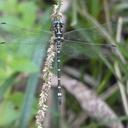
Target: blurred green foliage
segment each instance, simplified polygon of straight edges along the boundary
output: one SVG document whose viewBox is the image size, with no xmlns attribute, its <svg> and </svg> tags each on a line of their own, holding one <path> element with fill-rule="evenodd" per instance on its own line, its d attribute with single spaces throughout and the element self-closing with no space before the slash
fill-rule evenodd
<svg viewBox="0 0 128 128">
<path fill-rule="evenodd" d="M 21 128 L 34 127 L 35 124 L 33 122 L 37 109 L 37 100 L 35 96 L 37 86 L 39 85 L 40 70 L 46 56 L 46 52 L 49 35 L 41 33 L 41 35 L 33 36 L 32 34 L 28 37 L 23 35 L 28 33 L 22 33 L 16 29 L 17 28 L 13 29 L 9 26 L 5 28 L 8 32 L 13 33 L 23 39 L 16 40 L 19 44 L 0 46 L 0 115 L 2 115 L 0 122 L 0 128 Z M 17 25 L 23 28 L 29 29 L 30 28 L 34 28 L 35 31 L 44 28 L 42 29 L 50 30 L 50 25 L 51 5 L 48 5 L 48 3 L 43 1 L 38 2 L 33 0 L 20 0 L 0 0 L 0 13 L 1 19 L 0 21 L 4 20 L 11 24 Z M 81 0 L 79 1 L 75 0 L 71 0 L 71 5 L 70 11 L 67 11 L 65 15 L 67 16 L 67 29 L 77 29 L 80 27 L 87 27 L 96 26 L 98 24 L 106 22 L 107 16 L 104 11 L 105 6 L 101 0 L 86 0 L 88 1 Z M 120 59 L 112 56 L 110 59 L 103 57 L 105 56 L 100 55 L 97 59 L 91 59 L 86 65 L 85 69 L 89 75 L 91 75 L 94 79 L 98 80 L 98 86 L 94 88 L 95 92 L 100 95 L 104 95 L 107 93 L 106 90 L 111 88 L 114 83 L 113 81 L 117 81 L 117 78 L 115 78 L 114 65 L 115 62 L 118 62 L 122 73 L 124 77 L 124 81 L 125 83 L 128 73 L 128 68 L 127 63 L 123 64 Z M 113 34 L 109 31 L 109 25 L 107 31 L 108 36 L 106 36 L 104 40 L 100 40 L 100 42 L 104 42 L 105 39 L 109 43 L 113 39 L 115 34 L 116 28 L 111 22 L 112 18 L 115 19 L 119 16 L 128 16 L 126 11 L 124 15 L 124 10 L 128 9 L 127 1 L 114 2 L 113 0 L 109 3 L 108 3 L 111 9 L 107 10 L 110 16 L 110 26 L 112 26 Z M 82 111 L 81 110 L 80 106 L 70 94 L 67 94 L 67 98 L 68 96 L 66 107 L 77 114 Z M 116 108 L 119 102 L 121 102 L 121 98 L 119 98 L 119 91 L 117 90 L 106 97 L 106 102 L 111 105 L 112 108 Z M 90 119 L 90 121 L 86 121 L 82 124 L 81 128 L 103 128 L 97 122 Z M 127 48 L 126 44 L 128 39 L 124 40 L 124 46 L 119 46 L 119 50 L 125 59 L 126 60 L 128 59 Z M 74 45 L 74 49 L 77 49 L 78 53 L 83 53 L 86 55 L 91 56 L 92 52 L 88 55 L 89 52 L 82 47 L 78 48 L 78 47 Z M 41 47 L 38 45 L 25 45 L 19 42 L 29 42 L 29 40 L 36 44 L 36 42 L 42 44 Z M 70 62 L 71 57 L 67 55 L 62 57 L 62 63 Z M 88 10 L 88 13 L 94 18 L 90 18 L 88 15 L 84 14 L 84 9 Z M 92 35 L 87 33 L 82 33 L 89 38 L 92 38 Z M 119 114 L 124 114 L 123 106 L 120 110 Z M 68 127 L 68 123 L 64 119 L 66 127 Z M 102 32 L 102 28 L 98 30 Z M 83 67 L 82 63 L 79 67 Z M 81 70 L 81 75 L 83 72 Z"/>
<path fill-rule="evenodd" d="M 0 100 L 1 98 L 0 111 L 1 115 L 4 115 L 0 122 L 0 127 L 24 127 L 28 127 L 28 123 L 31 117 L 32 120 L 33 112 L 35 115 L 34 107 L 32 110 L 32 107 L 35 101 L 34 97 L 38 80 L 40 69 L 40 67 L 42 63 L 43 58 L 45 57 L 45 53 L 48 39 L 46 35 L 43 39 L 43 40 L 38 38 L 38 40 L 34 39 L 33 39 L 32 35 L 27 39 L 22 37 L 22 42 L 28 41 L 31 38 L 33 42 L 36 41 L 40 41 L 47 42 L 42 45 L 42 47 L 38 47 L 30 45 L 29 46 L 20 44 L 16 45 L 1 46 L 0 49 L 1 53 L 0 58 L 0 85 L 1 83 L 0 90 Z M 49 16 L 49 9 L 43 14 L 45 18 L 41 19 L 40 20 L 40 25 L 36 25 L 35 22 L 37 19 L 37 15 L 39 10 L 38 7 L 34 1 L 23 1 L 19 2 L 18 0 L 1 0 L 0 3 L 0 11 L 2 15 L 1 20 L 5 21 L 11 24 L 17 25 L 24 28 L 30 28 L 35 27 L 37 28 L 41 26 L 42 27 L 48 28 L 49 26 L 50 21 Z M 26 82 L 26 80 L 21 78 L 17 79 L 17 77 L 22 73 L 33 74 L 28 78 L 26 93 L 24 91 L 20 91 L 20 89 L 16 89 L 12 88 L 16 84 L 20 86 L 18 87 L 22 86 L 21 81 L 22 81 L 24 86 Z M 9 26 L 5 28 L 8 32 L 13 33 L 18 36 L 25 34 L 25 32 L 23 33 L 18 33 L 21 31 L 15 30 L 14 31 L 15 25 L 13 29 Z M 21 40 L 16 40 L 18 41 L 16 42 L 21 41 Z M 37 107 L 37 102 L 36 105 Z"/>
</svg>

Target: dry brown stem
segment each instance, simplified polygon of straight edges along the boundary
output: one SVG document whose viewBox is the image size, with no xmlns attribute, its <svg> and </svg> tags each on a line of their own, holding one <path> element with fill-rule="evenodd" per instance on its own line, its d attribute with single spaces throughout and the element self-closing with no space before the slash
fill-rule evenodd
<svg viewBox="0 0 128 128">
<path fill-rule="evenodd" d="M 54 37 L 51 37 L 50 44 L 50 45 L 47 51 L 47 57 L 45 63 L 44 68 L 42 72 L 42 76 L 43 82 L 42 88 L 39 101 L 39 108 L 36 118 L 37 127 L 39 128 L 43 128 L 43 125 L 46 114 L 47 106 L 48 94 L 51 87 L 51 82 L 52 74 L 53 76 L 51 69 L 52 71 L 52 64 L 54 60 L 55 56 L 55 48 L 54 41 Z"/>
</svg>

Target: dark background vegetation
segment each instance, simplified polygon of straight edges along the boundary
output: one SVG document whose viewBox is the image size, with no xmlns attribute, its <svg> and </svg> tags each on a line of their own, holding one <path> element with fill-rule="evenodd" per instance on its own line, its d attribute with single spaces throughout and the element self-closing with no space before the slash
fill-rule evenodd
<svg viewBox="0 0 128 128">
<path fill-rule="evenodd" d="M 51 17 L 53 4 L 57 2 L 53 0 L 0 0 L 0 22 L 5 21 L 11 24 L 4 28 L 6 32 L 2 36 L 3 32 L 0 29 L 0 39 L 2 40 L 5 35 L 10 33 L 10 37 L 6 40 L 11 43 L 16 41 L 20 41 L 18 45 L 16 44 L 9 45 L 4 44 L 0 45 L 0 128 L 35 128 L 35 117 L 38 107 L 38 101 L 41 84 L 39 79 L 46 55 L 46 49 L 48 46 L 48 41 L 50 37 L 48 33 L 38 33 L 39 29 L 46 30 L 51 30 Z M 85 50 L 84 57 L 88 56 L 88 60 L 79 59 L 77 56 L 73 57 L 66 55 L 62 56 L 62 60 L 65 74 L 75 79 L 77 73 L 77 80 L 84 83 L 92 93 L 97 94 L 97 98 L 102 98 L 101 102 L 104 102 L 119 119 L 119 121 L 125 127 L 127 127 L 128 121 L 128 83 L 127 79 L 128 71 L 127 59 L 128 59 L 127 41 L 128 31 L 127 26 L 128 4 L 128 0 L 64 0 L 63 6 L 66 24 L 65 31 L 70 30 L 77 29 L 81 27 L 90 27 L 95 26 L 99 31 L 99 33 L 104 33 L 104 29 L 101 24 L 107 23 L 105 28 L 106 34 L 100 41 L 100 43 L 108 42 L 109 43 L 122 43 L 123 45 L 117 47 L 122 56 L 123 57 L 110 55 L 108 59 L 103 55 L 94 59 L 90 53 Z M 104 128 L 108 126 L 107 124 L 100 121 L 98 116 L 94 117 L 90 114 L 86 113 L 86 110 L 81 107 L 81 102 L 77 99 L 76 101 L 77 94 L 73 95 L 64 85 L 64 98 L 65 100 L 62 111 L 63 115 L 60 119 L 64 128 Z M 46 119 L 50 124 L 49 128 L 57 128 L 55 121 L 57 117 L 60 113 L 56 112 L 52 106 L 48 110 L 54 119 Z M 122 30 L 119 34 L 119 40 L 116 39 L 116 33 L 119 23 L 119 17 L 123 21 Z M 30 29 L 31 29 L 35 32 L 27 35 L 26 29 Z M 79 48 L 76 52 L 80 55 L 83 48 Z M 32 41 L 34 45 L 26 45 L 24 44 Z M 67 68 L 75 72 L 68 72 Z M 56 103 L 56 98 L 51 99 Z M 84 79 L 84 75 L 88 79 Z M 19 28 L 15 27 L 19 25 Z M 41 44 L 43 45 L 36 45 Z"/>
</svg>

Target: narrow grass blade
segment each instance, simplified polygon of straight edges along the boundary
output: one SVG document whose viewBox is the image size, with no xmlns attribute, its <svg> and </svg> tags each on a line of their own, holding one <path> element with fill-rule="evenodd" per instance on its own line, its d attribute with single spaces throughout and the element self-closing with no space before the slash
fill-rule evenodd
<svg viewBox="0 0 128 128">
<path fill-rule="evenodd" d="M 25 99 L 24 101 L 22 113 L 19 126 L 21 127 L 19 128 L 28 128 L 29 121 L 31 117 L 32 106 L 34 101 L 34 97 L 37 85 L 38 85 L 39 75 L 40 74 L 38 71 L 37 73 L 30 75 L 30 76 L 27 82 L 27 86 L 25 94 Z M 42 49 L 42 47 L 36 47 L 35 50 L 33 60 L 33 61 L 40 69 L 42 62 L 43 59 L 44 61 L 44 54 L 42 54 L 46 52 L 44 52 L 46 49 L 45 45 Z M 43 53 L 42 51 L 43 49 Z"/>
<path fill-rule="evenodd" d="M 19 73 L 17 72 L 12 75 L 7 79 L 6 80 L 0 87 L 0 101 L 1 99 L 5 93 L 9 88 L 13 86 L 16 81 L 16 78 Z"/>
</svg>

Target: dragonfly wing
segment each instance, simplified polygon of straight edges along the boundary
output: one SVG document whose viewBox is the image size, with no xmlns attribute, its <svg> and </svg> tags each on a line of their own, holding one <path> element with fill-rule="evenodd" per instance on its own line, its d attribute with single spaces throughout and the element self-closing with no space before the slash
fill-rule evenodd
<svg viewBox="0 0 128 128">
<path fill-rule="evenodd" d="M 85 42 L 84 43 L 79 41 L 80 42 L 74 43 L 74 41 L 66 40 L 65 40 L 62 46 L 62 55 L 66 55 L 70 57 L 81 59 L 99 59 L 101 57 L 106 57 L 111 58 L 113 54 L 112 51 L 114 47 L 115 49 L 115 46 L 107 44 L 97 44 L 93 43 Z"/>
<path fill-rule="evenodd" d="M 46 31 L 38 29 L 34 28 L 36 29 L 28 29 L 12 24 L 10 24 L 6 22 L 0 22 L 0 44 L 9 44 L 16 43 L 14 44 L 18 43 L 18 44 L 20 43 L 25 44 L 32 45 L 34 44 L 39 45 L 39 41 L 38 40 L 44 39 L 46 37 L 50 37 L 51 35 L 52 34 L 48 31 Z"/>
<path fill-rule="evenodd" d="M 84 28 L 78 29 L 71 31 L 65 33 L 64 36 L 64 45 L 62 49 L 62 52 L 65 51 L 64 54 L 67 53 L 71 56 L 87 59 L 88 58 L 99 58 L 101 56 L 109 57 L 111 53 L 110 50 L 117 46 L 105 41 L 103 33 L 100 33 L 100 32 L 98 27 L 92 27 L 90 28 Z M 102 29 L 105 29 L 107 25 L 108 24 L 105 24 L 101 25 Z"/>
<path fill-rule="evenodd" d="M 37 63 L 40 63 L 38 62 L 46 57 L 46 46 L 42 46 L 42 47 L 34 45 L 17 45 L 12 44 L 10 45 L 4 45 L 0 46 L 0 66 L 2 70 L 3 71 L 7 74 L 9 75 L 14 72 L 22 72 L 31 73 L 35 73 L 39 72 L 40 69 L 39 68 Z M 35 60 L 34 62 L 32 61 Z"/>
<path fill-rule="evenodd" d="M 1 61 L 0 66 L 4 67 L 1 69 L 5 69 L 8 68 L 10 72 L 9 72 L 10 74 L 12 70 L 21 71 L 27 71 L 31 72 L 36 71 L 33 69 L 36 69 L 37 65 L 33 64 L 32 59 L 36 50 L 42 51 L 42 55 L 45 56 L 46 48 L 48 46 L 48 42 L 50 35 L 51 34 L 46 33 L 46 32 L 34 30 L 35 31 L 25 30 L 23 29 L 14 25 L 6 24 L 2 23 L 4 24 L 0 24 L 0 63 Z"/>
<path fill-rule="evenodd" d="M 64 35 L 64 39 L 74 41 L 76 43 L 80 41 L 85 42 L 91 42 L 95 43 L 93 42 L 100 43 L 104 40 L 104 34 L 105 33 L 101 32 L 101 29 L 102 27 L 102 30 L 106 30 L 107 26 L 107 25 L 106 23 L 102 25 L 101 24 L 101 28 L 97 27 L 96 26 L 88 28 L 82 28 L 70 31 L 65 33 Z M 98 40 L 100 42 L 95 42 Z"/>
</svg>

